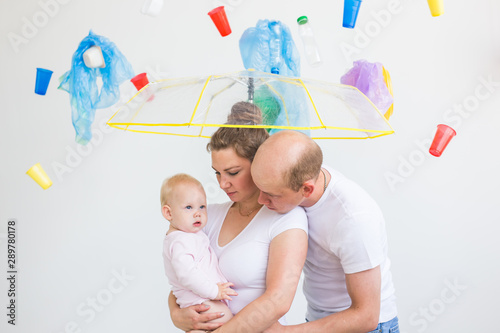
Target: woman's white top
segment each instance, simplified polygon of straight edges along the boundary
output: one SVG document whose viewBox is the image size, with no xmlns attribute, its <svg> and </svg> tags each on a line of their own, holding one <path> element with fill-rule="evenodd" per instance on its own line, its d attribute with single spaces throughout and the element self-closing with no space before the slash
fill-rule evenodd
<svg viewBox="0 0 500 333">
<path fill-rule="evenodd" d="M 229 304 L 231 311 L 235 314 L 264 293 L 266 289 L 266 276 L 270 245 L 273 238 L 285 231 L 292 229 L 308 230 L 306 214 L 302 208 L 298 207 L 286 214 L 279 214 L 263 206 L 248 225 L 230 242 L 224 246 L 219 246 L 218 241 L 221 228 L 232 202 L 220 204 L 212 204 L 208 206 L 208 222 L 204 230 L 208 237 L 212 248 L 218 257 L 220 269 L 229 282 L 235 283 L 234 290 L 238 292 L 238 296 L 233 296 Z"/>
</svg>

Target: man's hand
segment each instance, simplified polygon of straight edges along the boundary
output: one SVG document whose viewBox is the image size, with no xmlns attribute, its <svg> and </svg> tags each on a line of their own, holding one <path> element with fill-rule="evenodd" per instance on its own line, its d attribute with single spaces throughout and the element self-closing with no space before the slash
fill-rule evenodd
<svg viewBox="0 0 500 333">
<path fill-rule="evenodd" d="M 211 331 L 216 329 L 220 327 L 224 323 L 214 323 L 209 321 L 222 317 L 225 314 L 221 313 L 203 313 L 211 307 L 204 304 L 190 306 L 182 309 L 177 309 L 171 312 L 172 321 L 173 321 L 176 327 L 184 331 L 196 330 L 200 330 Z"/>
<path fill-rule="evenodd" d="M 238 295 L 234 290 L 229 287 L 234 287 L 234 284 L 230 282 L 224 283 L 219 282 L 221 283 L 217 283 L 218 287 L 218 294 L 216 298 L 213 300 L 227 300 L 231 301 L 232 300 L 230 296 L 236 296 Z"/>
</svg>

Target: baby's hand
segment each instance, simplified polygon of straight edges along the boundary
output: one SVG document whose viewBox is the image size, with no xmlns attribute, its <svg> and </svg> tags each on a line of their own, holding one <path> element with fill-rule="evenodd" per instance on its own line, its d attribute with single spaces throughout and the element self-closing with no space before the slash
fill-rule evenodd
<svg viewBox="0 0 500 333">
<path fill-rule="evenodd" d="M 217 283 L 218 287 L 218 294 L 216 298 L 213 300 L 222 300 L 226 299 L 231 301 L 232 300 L 230 296 L 236 296 L 238 295 L 234 290 L 229 287 L 234 287 L 234 284 L 230 282 L 225 282 L 227 283 Z"/>
</svg>

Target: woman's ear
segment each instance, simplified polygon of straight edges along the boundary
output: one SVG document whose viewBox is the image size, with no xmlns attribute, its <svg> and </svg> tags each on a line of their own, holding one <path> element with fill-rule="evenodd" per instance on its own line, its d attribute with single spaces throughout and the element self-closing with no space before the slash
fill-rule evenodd
<svg viewBox="0 0 500 333">
<path fill-rule="evenodd" d="M 172 218 L 172 214 L 171 209 L 168 205 L 164 205 L 161 210 L 164 218 L 170 221 Z"/>
</svg>

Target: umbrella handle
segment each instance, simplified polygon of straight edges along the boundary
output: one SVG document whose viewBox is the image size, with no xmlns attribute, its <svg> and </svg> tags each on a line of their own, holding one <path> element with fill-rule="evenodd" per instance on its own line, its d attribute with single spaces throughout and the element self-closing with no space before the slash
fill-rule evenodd
<svg viewBox="0 0 500 333">
<path fill-rule="evenodd" d="M 248 101 L 251 103 L 253 103 L 254 97 L 254 78 L 250 77 L 248 83 Z"/>
</svg>

